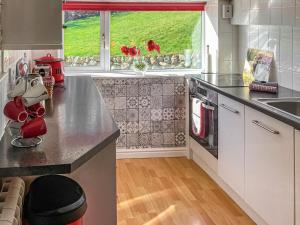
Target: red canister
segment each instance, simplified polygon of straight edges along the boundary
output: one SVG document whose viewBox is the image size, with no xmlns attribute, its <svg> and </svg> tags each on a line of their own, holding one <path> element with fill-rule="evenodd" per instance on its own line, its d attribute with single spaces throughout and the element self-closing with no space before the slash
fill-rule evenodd
<svg viewBox="0 0 300 225">
<path fill-rule="evenodd" d="M 38 59 L 34 60 L 37 66 L 38 65 L 43 65 L 47 64 L 51 66 L 52 70 L 52 76 L 54 77 L 55 81 L 56 82 L 60 82 L 64 81 L 63 64 L 63 59 L 54 57 L 49 53 L 47 55 Z"/>
</svg>

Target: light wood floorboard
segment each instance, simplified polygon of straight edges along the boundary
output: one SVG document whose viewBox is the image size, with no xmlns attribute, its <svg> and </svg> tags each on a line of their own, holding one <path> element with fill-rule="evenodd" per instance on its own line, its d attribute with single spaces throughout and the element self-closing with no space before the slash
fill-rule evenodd
<svg viewBox="0 0 300 225">
<path fill-rule="evenodd" d="M 192 161 L 185 158 L 155 158 L 151 159 L 134 159 L 118 160 L 117 165 L 118 221 L 118 225 L 251 225 L 255 224 L 229 197 L 207 174 Z"/>
</svg>

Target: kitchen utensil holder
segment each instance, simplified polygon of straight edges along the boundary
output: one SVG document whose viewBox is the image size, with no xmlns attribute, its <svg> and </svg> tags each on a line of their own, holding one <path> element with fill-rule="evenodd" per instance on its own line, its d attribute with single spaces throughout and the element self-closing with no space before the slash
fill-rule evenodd
<svg viewBox="0 0 300 225">
<path fill-rule="evenodd" d="M 24 181 L 20 178 L 16 177 L 17 178 L 7 178 L 3 180 L 3 183 L 0 194 L 0 225 L 22 225 L 22 214 L 23 202 L 25 191 L 25 185 Z"/>
</svg>

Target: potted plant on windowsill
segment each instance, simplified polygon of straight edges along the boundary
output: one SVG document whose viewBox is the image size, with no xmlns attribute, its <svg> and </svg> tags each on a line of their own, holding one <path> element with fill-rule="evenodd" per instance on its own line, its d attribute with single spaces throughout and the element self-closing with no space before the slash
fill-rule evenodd
<svg viewBox="0 0 300 225">
<path fill-rule="evenodd" d="M 128 56 L 130 56 L 132 59 L 133 64 L 133 68 L 137 73 L 141 73 L 141 75 L 145 75 L 146 70 L 147 72 L 148 67 L 147 63 L 146 63 L 144 58 L 141 54 L 141 50 L 136 46 L 129 47 L 125 45 L 121 47 L 121 51 L 123 55 Z M 157 51 L 157 53 L 160 53 L 160 46 L 152 40 L 149 40 L 144 48 L 150 53 L 154 51 Z"/>
</svg>

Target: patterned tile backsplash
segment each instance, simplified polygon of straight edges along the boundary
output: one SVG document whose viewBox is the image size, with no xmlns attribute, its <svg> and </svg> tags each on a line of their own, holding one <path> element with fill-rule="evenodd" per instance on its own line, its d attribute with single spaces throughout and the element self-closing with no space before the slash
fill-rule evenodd
<svg viewBox="0 0 300 225">
<path fill-rule="evenodd" d="M 120 149 L 152 148 L 171 147 L 183 147 L 186 145 L 185 128 L 185 79 L 182 77 L 171 77 L 169 78 L 114 78 L 110 79 L 106 78 L 96 78 L 94 79 L 106 103 L 107 107 L 110 111 L 120 129 L 121 133 L 116 146 Z"/>
</svg>

